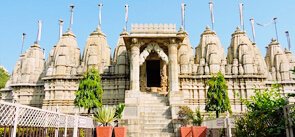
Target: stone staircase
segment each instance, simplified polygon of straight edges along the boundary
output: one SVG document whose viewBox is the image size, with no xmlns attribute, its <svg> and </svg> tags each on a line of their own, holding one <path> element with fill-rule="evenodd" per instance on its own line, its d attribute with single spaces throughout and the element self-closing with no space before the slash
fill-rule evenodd
<svg viewBox="0 0 295 137">
<path fill-rule="evenodd" d="M 145 92 L 141 94 L 141 103 L 140 103 L 143 109 L 141 111 L 141 118 L 143 121 L 143 131 L 142 136 L 145 137 L 174 137 L 173 128 L 171 122 L 171 112 L 170 108 L 168 104 L 168 98 L 164 96 L 157 93 L 145 93 Z"/>
</svg>

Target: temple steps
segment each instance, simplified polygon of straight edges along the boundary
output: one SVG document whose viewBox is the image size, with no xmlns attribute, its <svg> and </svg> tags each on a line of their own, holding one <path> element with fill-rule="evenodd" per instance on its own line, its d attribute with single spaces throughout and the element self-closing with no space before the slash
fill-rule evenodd
<svg viewBox="0 0 295 137">
<path fill-rule="evenodd" d="M 168 98 L 162 95 L 160 95 L 156 93 L 142 93 L 141 99 L 140 101 L 141 106 L 145 106 L 144 107 L 141 111 L 141 117 L 143 120 L 143 131 L 142 136 L 145 137 L 174 137 L 173 129 L 174 128 L 170 126 L 173 124 L 170 124 L 172 119 L 170 107 L 168 105 Z"/>
</svg>

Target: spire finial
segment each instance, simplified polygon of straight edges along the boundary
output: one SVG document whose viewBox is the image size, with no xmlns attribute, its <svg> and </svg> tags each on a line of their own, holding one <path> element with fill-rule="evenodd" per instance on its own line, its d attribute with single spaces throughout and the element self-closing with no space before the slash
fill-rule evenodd
<svg viewBox="0 0 295 137">
<path fill-rule="evenodd" d="M 102 28 L 101 27 L 102 21 L 102 8 L 103 4 L 101 2 L 99 5 L 98 3 L 99 11 L 99 16 L 98 29 Z"/>
<path fill-rule="evenodd" d="M 63 33 L 63 20 L 61 19 L 59 19 L 59 38 L 61 38 Z"/>
<path fill-rule="evenodd" d="M 39 43 L 41 39 L 42 25 L 42 21 L 40 20 L 38 20 L 38 27 L 37 38 L 35 42 L 36 44 L 40 44 Z"/>
<path fill-rule="evenodd" d="M 72 29 L 73 22 L 73 18 L 74 14 L 73 16 L 74 9 L 74 5 L 72 3 L 70 6 L 71 17 L 70 15 L 70 24 L 68 30 L 69 31 L 73 30 Z"/>
</svg>

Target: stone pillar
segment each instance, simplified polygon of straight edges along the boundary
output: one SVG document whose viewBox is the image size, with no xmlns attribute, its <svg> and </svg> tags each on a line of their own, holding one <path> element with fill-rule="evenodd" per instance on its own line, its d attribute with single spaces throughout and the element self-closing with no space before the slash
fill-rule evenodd
<svg viewBox="0 0 295 137">
<path fill-rule="evenodd" d="M 132 41 L 131 49 L 130 64 L 130 89 L 135 91 L 139 91 L 140 89 L 139 90 L 140 83 L 139 79 L 140 75 L 139 77 L 140 67 L 139 62 L 140 48 L 140 44 L 138 44 L 138 40 L 135 38 L 133 38 Z"/>
<path fill-rule="evenodd" d="M 178 48 L 177 50 L 178 44 L 177 45 L 174 38 L 173 40 L 172 38 L 171 43 L 168 48 L 169 56 L 169 88 L 170 92 L 173 91 L 171 92 L 177 91 L 179 90 L 178 85 L 179 84 L 178 81 L 178 65 L 177 56 Z"/>
</svg>

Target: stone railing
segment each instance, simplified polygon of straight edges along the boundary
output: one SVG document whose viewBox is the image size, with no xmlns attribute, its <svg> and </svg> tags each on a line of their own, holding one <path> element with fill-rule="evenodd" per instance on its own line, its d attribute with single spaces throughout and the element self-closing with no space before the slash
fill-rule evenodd
<svg viewBox="0 0 295 137">
<path fill-rule="evenodd" d="M 140 34 L 142 33 L 147 34 L 164 34 L 177 33 L 176 26 L 175 24 L 132 24 L 131 27 L 131 33 L 135 33 Z"/>
</svg>

